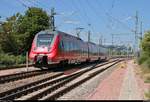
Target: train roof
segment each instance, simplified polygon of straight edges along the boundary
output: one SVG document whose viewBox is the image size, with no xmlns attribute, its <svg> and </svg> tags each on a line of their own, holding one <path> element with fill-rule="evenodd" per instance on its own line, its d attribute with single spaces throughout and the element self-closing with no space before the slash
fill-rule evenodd
<svg viewBox="0 0 150 102">
<path fill-rule="evenodd" d="M 52 34 L 57 34 L 57 31 L 47 30 L 43 30 L 37 33 L 38 34 L 43 34 L 47 33 Z"/>
<path fill-rule="evenodd" d="M 96 44 L 92 42 L 85 42 L 87 43 L 94 44 L 92 45 L 97 45 L 104 48 L 109 48 L 107 46 L 103 45 Z"/>
<path fill-rule="evenodd" d="M 61 35 L 75 38 L 86 43 L 89 43 L 95 45 L 99 45 L 92 42 L 87 42 L 82 40 L 82 39 L 67 33 L 57 30 L 53 31 L 48 29 L 46 30 L 41 31 L 38 33 L 36 34 L 43 34 L 47 33 L 52 34 L 61 34 Z M 100 44 L 101 47 L 108 48 L 107 46 L 101 45 Z"/>
<path fill-rule="evenodd" d="M 49 30 L 45 30 L 41 31 L 38 33 L 36 34 L 43 34 L 47 33 L 52 34 L 60 34 L 64 36 L 72 37 L 77 39 L 83 41 L 82 39 L 72 35 L 58 30 L 54 31 L 47 29 Z"/>
</svg>

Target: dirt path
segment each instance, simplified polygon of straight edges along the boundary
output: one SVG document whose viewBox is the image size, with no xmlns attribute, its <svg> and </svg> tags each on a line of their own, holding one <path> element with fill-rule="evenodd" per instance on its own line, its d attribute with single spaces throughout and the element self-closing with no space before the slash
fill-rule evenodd
<svg viewBox="0 0 150 102">
<path fill-rule="evenodd" d="M 119 100 L 142 100 L 143 99 L 141 94 L 140 91 L 140 87 L 138 85 L 137 81 L 135 77 L 134 68 L 132 62 L 133 61 L 129 61 L 127 64 L 127 68 L 126 71 L 127 69 L 125 76 L 124 75 L 124 80 L 122 86 L 119 98 Z"/>
<path fill-rule="evenodd" d="M 121 85 L 122 87 L 123 80 L 126 70 L 126 68 L 121 68 L 121 65 L 115 69 L 110 75 L 107 75 L 107 76 L 99 85 L 95 90 L 94 92 L 89 95 L 87 100 L 117 100 L 120 93 Z"/>
<path fill-rule="evenodd" d="M 116 70 L 115 70 L 105 79 L 104 79 L 94 91 L 95 92 L 91 93 L 88 97 L 88 100 L 143 100 L 143 93 L 142 95 L 140 88 L 141 90 L 141 86 L 139 86 L 137 81 L 136 78 L 135 72 L 134 70 L 135 66 L 133 65 L 133 61 L 129 60 L 131 61 L 127 61 L 126 66 L 124 63 L 123 67 L 121 66 L 120 68 L 116 68 Z"/>
</svg>

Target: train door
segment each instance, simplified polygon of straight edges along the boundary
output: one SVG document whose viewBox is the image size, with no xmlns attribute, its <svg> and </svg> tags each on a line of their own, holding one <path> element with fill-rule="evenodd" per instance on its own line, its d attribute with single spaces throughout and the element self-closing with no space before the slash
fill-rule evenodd
<svg viewBox="0 0 150 102">
<path fill-rule="evenodd" d="M 59 48 L 58 52 L 59 50 L 58 54 L 59 52 L 58 56 L 59 54 L 59 60 L 64 60 L 64 42 L 62 37 L 60 37 L 58 49 Z"/>
</svg>

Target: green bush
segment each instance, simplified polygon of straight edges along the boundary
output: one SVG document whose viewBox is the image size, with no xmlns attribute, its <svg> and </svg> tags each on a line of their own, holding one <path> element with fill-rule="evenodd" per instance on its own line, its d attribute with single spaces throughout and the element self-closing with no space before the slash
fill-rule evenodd
<svg viewBox="0 0 150 102">
<path fill-rule="evenodd" d="M 146 53 L 142 53 L 139 59 L 138 58 L 138 63 L 141 65 L 142 64 L 149 59 L 148 55 Z"/>
<path fill-rule="evenodd" d="M 149 70 L 150 68 L 150 58 L 149 58 L 142 64 L 145 64 Z"/>
<path fill-rule="evenodd" d="M 26 60 L 26 57 L 21 55 L 16 56 L 12 55 L 4 54 L 0 54 L 0 66 L 9 66 L 13 65 L 24 64 Z"/>
</svg>

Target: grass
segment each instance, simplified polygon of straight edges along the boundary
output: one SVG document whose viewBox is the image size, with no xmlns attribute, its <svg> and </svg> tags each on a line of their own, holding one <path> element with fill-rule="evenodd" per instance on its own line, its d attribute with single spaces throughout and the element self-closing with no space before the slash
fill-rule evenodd
<svg viewBox="0 0 150 102">
<path fill-rule="evenodd" d="M 145 93 L 145 96 L 146 100 L 150 100 L 150 89 L 149 91 Z"/>
<path fill-rule="evenodd" d="M 26 57 L 22 55 L 15 56 L 15 55 L 4 54 L 0 54 L 0 67 L 4 67 L 7 66 L 5 67 L 11 66 L 23 64 L 26 62 Z"/>
<path fill-rule="evenodd" d="M 126 62 L 124 61 L 120 63 L 119 62 L 118 68 L 126 68 L 127 66 Z"/>
<path fill-rule="evenodd" d="M 144 83 L 150 84 L 150 69 L 145 61 L 144 63 L 143 63 L 140 65 L 138 65 L 139 69 L 138 73 L 139 71 L 138 75 L 139 73 L 144 81 Z M 150 90 L 149 88 L 147 92 L 145 92 L 145 98 L 146 100 L 150 100 Z"/>
<path fill-rule="evenodd" d="M 145 83 L 150 83 L 150 69 L 145 66 L 146 65 L 141 65 L 140 68 L 141 66 L 140 70 L 141 68 L 141 73 Z"/>
</svg>

